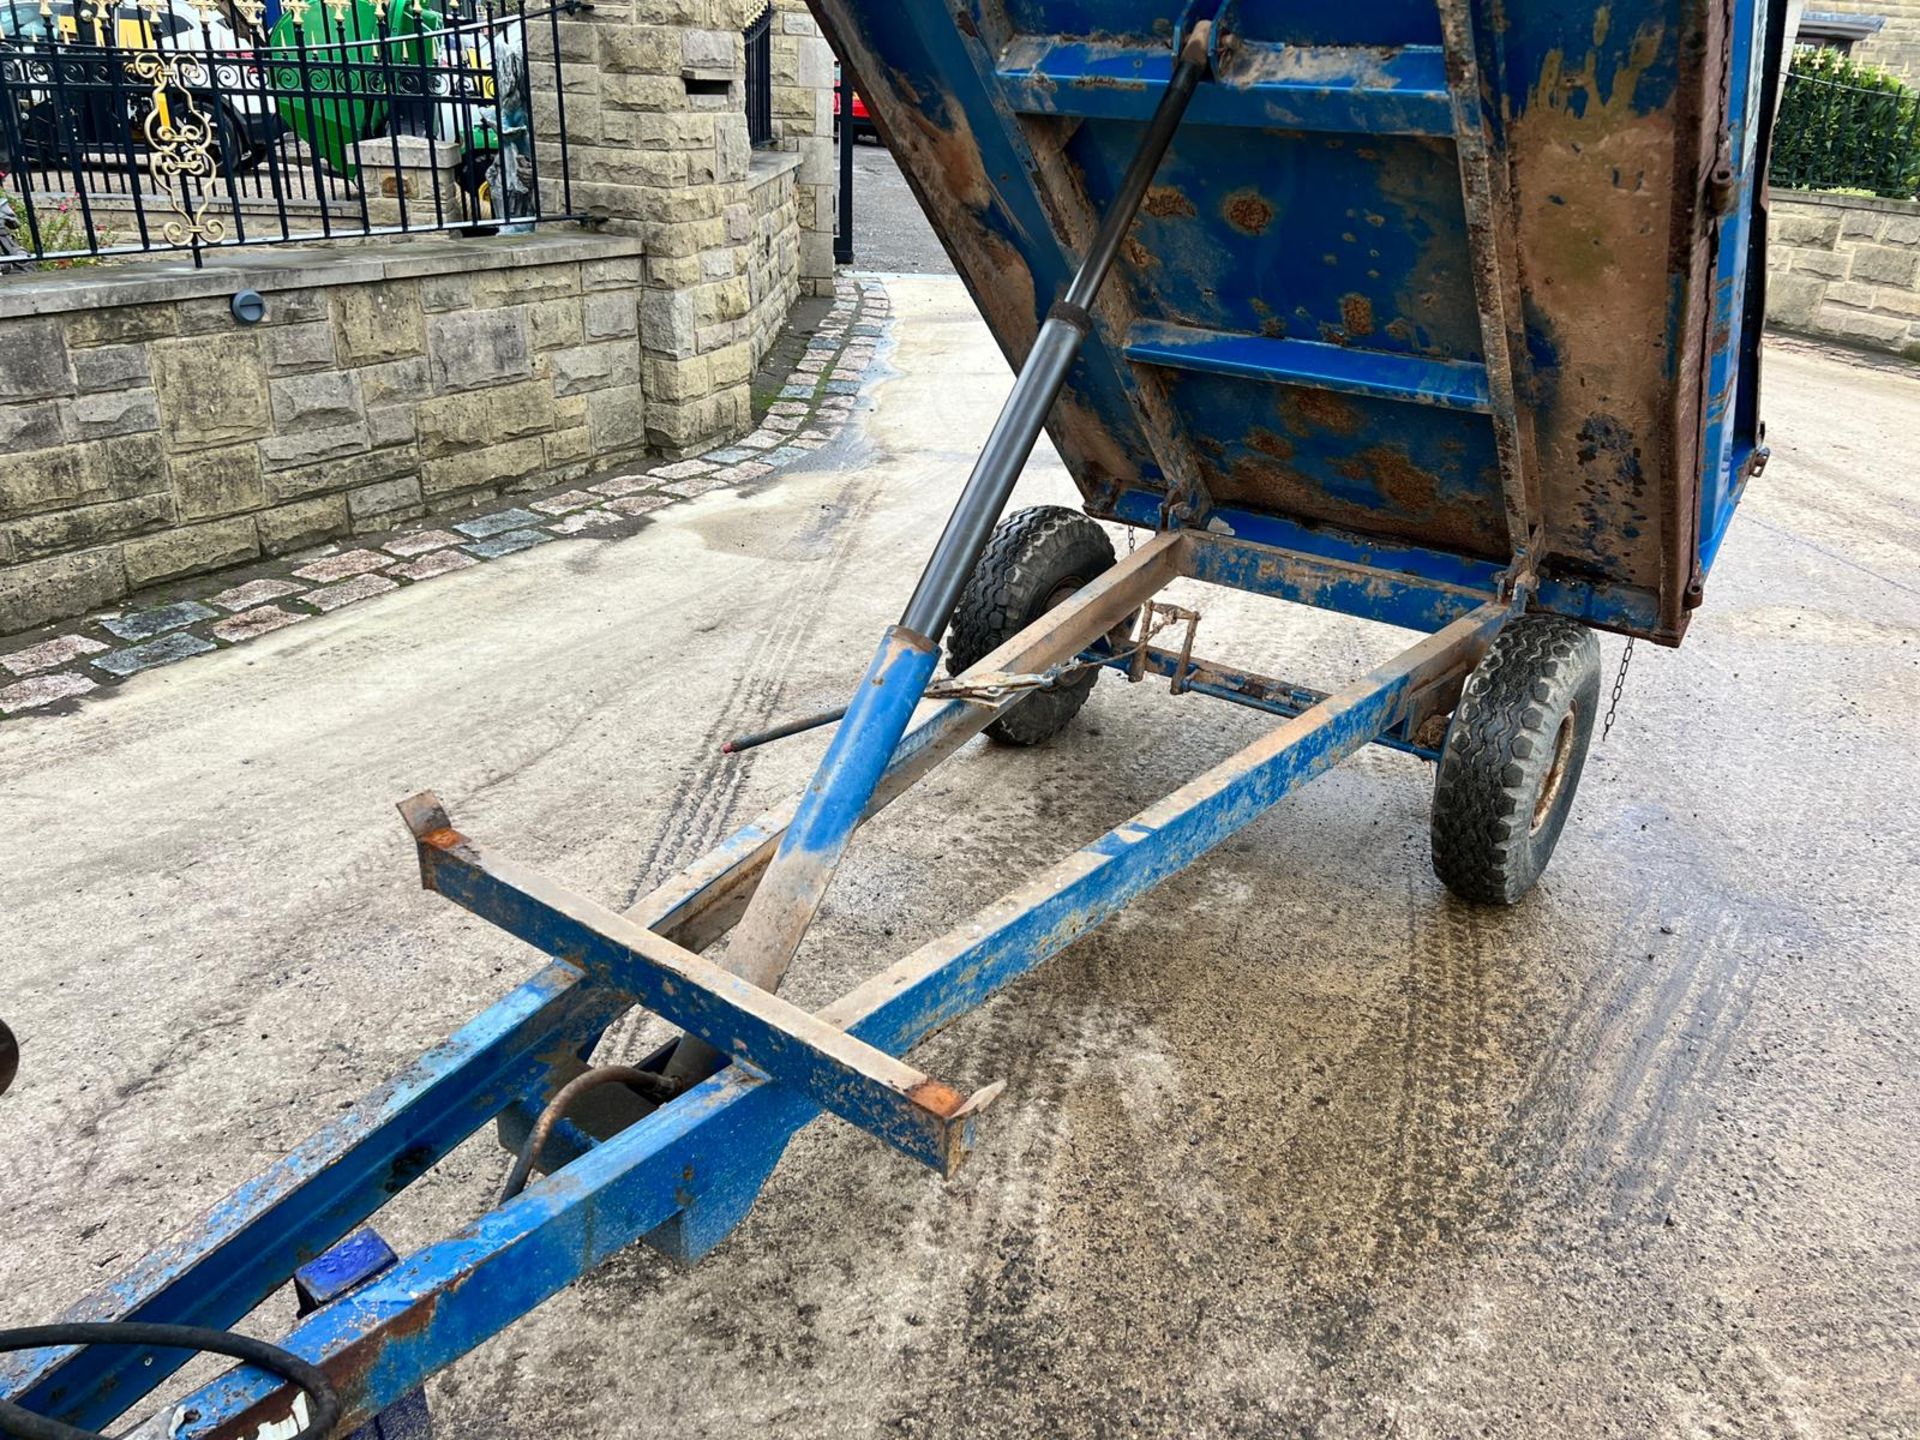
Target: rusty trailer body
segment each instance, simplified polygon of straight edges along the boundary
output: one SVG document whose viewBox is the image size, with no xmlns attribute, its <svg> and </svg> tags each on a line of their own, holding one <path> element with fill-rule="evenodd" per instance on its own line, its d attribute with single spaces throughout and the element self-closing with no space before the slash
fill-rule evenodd
<svg viewBox="0 0 1920 1440">
<path fill-rule="evenodd" d="M 1765 1 L 1619 0 L 1601 6 L 1526 0 L 1392 0 L 1340 7 L 1303 0 L 1233 0 L 1218 17 L 1215 67 L 1160 167 L 1049 430 L 1095 515 L 1154 524 L 1169 501 L 1179 521 L 1432 579 L 1487 578 L 1517 555 L 1538 565 L 1537 607 L 1668 644 L 1678 641 L 1759 448 L 1756 298 L 1765 263 L 1759 191 L 1768 111 Z M 1004 351 L 1018 365 L 1086 243 L 1166 82 L 1179 6 L 1146 0 L 1008 0 L 1004 3 L 819 1 L 820 15 Z"/>
<path fill-rule="evenodd" d="M 128 1432 L 146 1440 L 280 1440 L 382 1420 L 385 1434 L 419 1433 L 422 1381 L 637 1239 L 691 1262 L 738 1226 L 795 1131 L 828 1112 L 944 1176 L 961 1162 L 1000 1086 L 954 1087 L 913 1067 L 905 1054 L 1365 745 L 1380 743 L 1435 761 L 1434 866 L 1468 900 L 1514 904 L 1536 880 L 1566 824 L 1600 699 L 1596 626 L 1677 644 L 1744 484 L 1761 459 L 1756 399 L 1764 160 L 1783 25 L 1756 0 L 1626 0 L 1596 8 L 1520 0 L 1401 0 L 1337 8 L 1293 0 L 813 0 L 1019 376 L 901 620 L 882 635 L 808 789 L 621 914 L 483 848 L 428 794 L 403 804 L 423 883 L 551 957 L 516 990 L 69 1313 L 63 1326 L 0 1336 L 0 1433 L 89 1435 L 137 1405 L 198 1346 L 254 1358 Z M 1103 671 L 1276 714 L 1271 732 L 813 1014 L 775 993 L 860 825 L 980 731 L 1026 745 L 1060 734 Z M 1406 650 L 1331 694 L 1196 655 L 1195 612 L 1156 598 L 1179 579 L 1262 593 L 1420 631 Z M 400 1258 L 361 1226 L 489 1120 L 520 1153 L 501 1201 L 454 1235 Z M 1075 473 L 1091 514 L 1151 531 L 1121 560 L 1096 520 L 1054 506 L 1002 516 L 1043 426 Z M 599 1037 L 636 1004 L 684 1031 L 638 1067 L 594 1068 Z M 304 1316 L 275 1352 L 224 1334 L 292 1280 Z M 732 931 L 720 962 L 700 953 Z"/>
</svg>

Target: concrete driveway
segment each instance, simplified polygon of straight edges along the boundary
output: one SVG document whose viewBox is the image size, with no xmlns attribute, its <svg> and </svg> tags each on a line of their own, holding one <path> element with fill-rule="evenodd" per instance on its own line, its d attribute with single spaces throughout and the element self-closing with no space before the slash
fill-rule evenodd
<svg viewBox="0 0 1920 1440">
<path fill-rule="evenodd" d="M 876 142 L 856 142 L 853 152 L 853 263 L 865 271 L 953 275 L 953 266 L 932 225 L 914 195 L 891 152 Z"/>
<path fill-rule="evenodd" d="M 1912 1437 L 1920 1421 L 1920 1114 L 1913 1033 L 1920 1004 L 1920 494 L 1908 458 L 1920 411 L 1913 372 L 1776 346 L 1767 376 L 1774 459 L 1735 527 L 1685 650 L 1639 647 L 1613 738 L 1596 746 L 1566 839 L 1539 892 L 1503 914 L 1451 903 L 1428 869 L 1426 767 L 1384 750 L 1360 756 L 917 1054 L 956 1085 L 1010 1082 L 962 1178 L 945 1185 L 833 1120 L 804 1131 L 743 1228 L 701 1266 L 682 1273 L 641 1247 L 622 1255 L 433 1384 L 443 1434 L 457 1437 L 1602 1436 Z M 0 733 L 0 1008 L 26 1047 L 21 1080 L 0 1106 L 0 1322 L 50 1318 L 531 972 L 538 957 L 420 889 L 394 800 L 433 785 L 471 832 L 615 905 L 657 882 L 804 780 L 819 736 L 723 759 L 724 736 L 842 699 L 901 602 L 1009 381 L 957 281 L 893 280 L 898 350 L 862 432 L 760 494 L 708 496 L 626 541 L 555 544 L 143 677 L 76 715 L 10 722 Z M 788 990 L 817 1004 L 1252 738 L 1258 716 L 1107 679 L 1065 738 L 1028 753 L 971 745 L 862 835 Z M 1206 652 L 1324 686 L 1353 676 L 1404 638 L 1374 626 L 1221 592 L 1201 594 Z M 381 1227 L 404 1248 L 448 1231 L 489 1205 L 508 1160 L 483 1134 L 398 1200 Z M 1057 461 L 1039 458 L 1017 503 L 1071 498 Z M 655 1032 L 630 1023 L 606 1053 L 640 1054 Z"/>
</svg>

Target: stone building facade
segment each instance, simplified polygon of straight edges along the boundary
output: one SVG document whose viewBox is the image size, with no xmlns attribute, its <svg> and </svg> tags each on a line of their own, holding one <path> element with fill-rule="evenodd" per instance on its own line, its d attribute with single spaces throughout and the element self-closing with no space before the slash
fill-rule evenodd
<svg viewBox="0 0 1920 1440">
<path fill-rule="evenodd" d="M 1852 58 L 1885 68 L 1913 83 L 1920 80 L 1920 0 L 1812 0 L 1802 11 L 1797 34 L 1802 43 L 1829 44 L 1845 50 Z M 1848 19 L 1867 22 L 1855 25 L 1831 23 Z"/>
<path fill-rule="evenodd" d="M 798 272 L 803 293 L 822 297 L 833 294 L 834 256 L 838 195 L 837 155 L 834 140 L 834 88 L 838 78 L 835 58 L 803 0 L 775 0 L 776 27 L 772 42 L 772 108 L 779 150 L 801 156 L 796 175 L 796 213 L 800 248 Z"/>
<path fill-rule="evenodd" d="M 832 205 L 817 201 L 821 175 L 831 187 L 831 53 L 800 0 L 774 0 L 775 137 L 772 148 L 756 151 L 750 142 L 744 103 L 746 72 L 744 28 L 767 0 L 598 0 L 592 10 L 559 24 L 558 56 L 536 64 L 560 66 L 576 206 L 602 218 L 608 231 L 635 235 L 644 247 L 642 305 L 650 439 L 667 451 L 688 450 L 749 424 L 749 379 L 799 289 L 830 290 Z M 561 126 L 560 104 L 548 74 L 535 76 L 535 130 L 551 144 Z M 828 228 L 824 253 L 816 236 L 823 219 Z"/>
</svg>

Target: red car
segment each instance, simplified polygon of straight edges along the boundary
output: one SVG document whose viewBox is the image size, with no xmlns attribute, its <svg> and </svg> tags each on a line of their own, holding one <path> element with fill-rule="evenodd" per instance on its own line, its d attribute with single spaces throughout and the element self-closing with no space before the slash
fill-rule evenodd
<svg viewBox="0 0 1920 1440">
<path fill-rule="evenodd" d="M 856 90 L 852 98 L 853 135 L 855 140 L 870 139 L 877 141 L 877 132 L 865 101 Z M 836 82 L 835 94 L 835 111 L 836 133 L 841 114 L 842 92 Z"/>
</svg>

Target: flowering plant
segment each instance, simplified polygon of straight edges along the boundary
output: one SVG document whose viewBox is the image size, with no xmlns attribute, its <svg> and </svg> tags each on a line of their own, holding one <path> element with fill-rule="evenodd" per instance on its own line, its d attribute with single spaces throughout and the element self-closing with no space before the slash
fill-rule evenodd
<svg viewBox="0 0 1920 1440">
<path fill-rule="evenodd" d="M 0 216 L 0 228 L 6 228 L 22 250 L 32 253 L 34 232 L 37 225 L 40 253 L 71 251 L 95 251 L 108 248 L 115 242 L 115 233 L 105 221 L 95 222 L 90 231 L 84 215 L 79 210 L 77 195 L 68 194 L 51 206 L 43 203 L 35 206 L 32 213 L 33 225 L 29 224 L 27 203 L 22 196 L 0 188 L 0 198 L 4 198 L 11 216 Z M 83 254 L 38 261 L 35 269 L 61 269 L 101 263 L 98 254 Z M 0 186 L 9 178 L 0 172 Z"/>
</svg>

